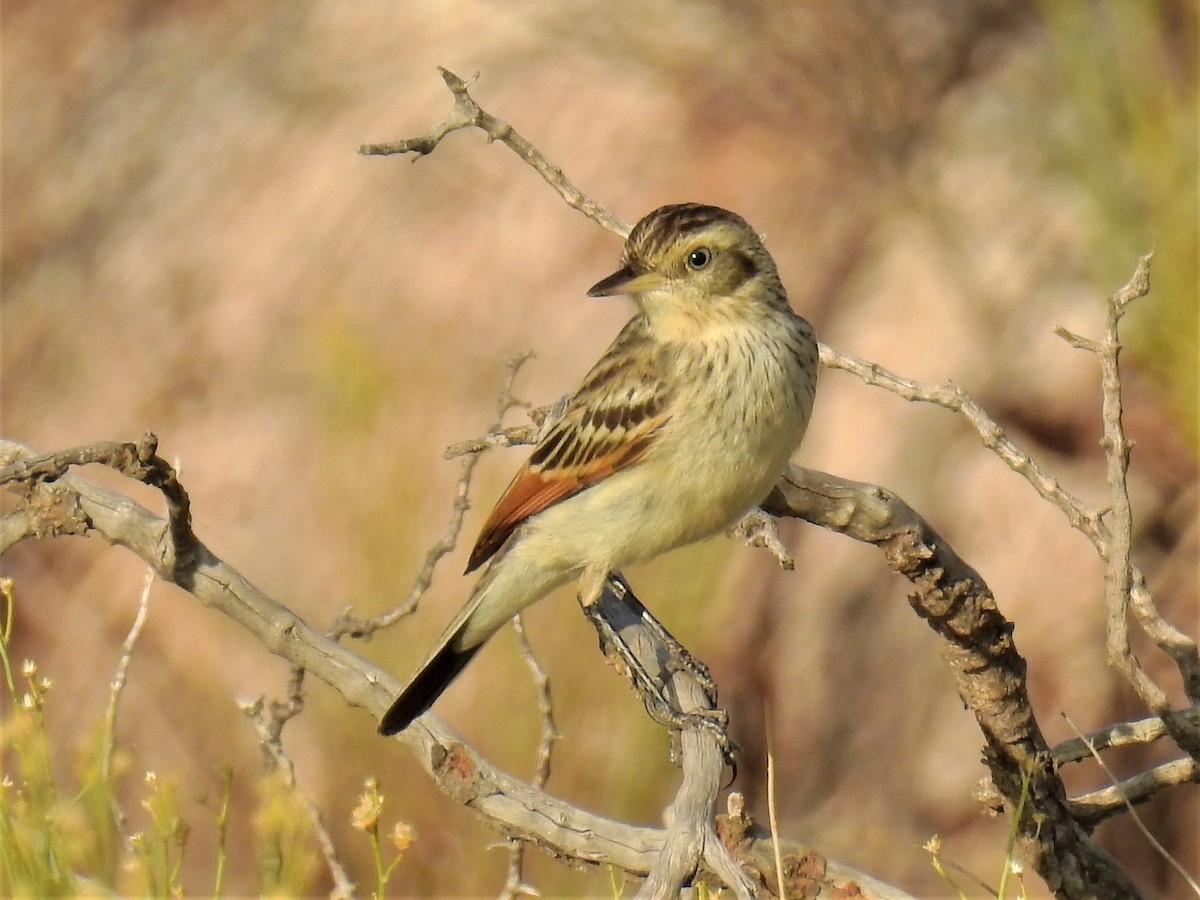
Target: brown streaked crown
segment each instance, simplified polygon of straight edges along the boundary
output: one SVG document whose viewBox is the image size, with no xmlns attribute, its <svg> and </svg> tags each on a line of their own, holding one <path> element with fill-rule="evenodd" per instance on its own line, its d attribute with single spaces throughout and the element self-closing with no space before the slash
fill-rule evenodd
<svg viewBox="0 0 1200 900">
<path fill-rule="evenodd" d="M 702 231 L 719 222 L 728 224 L 757 237 L 750 225 L 737 214 L 716 206 L 693 203 L 682 203 L 663 206 L 647 214 L 635 225 L 626 242 L 622 257 L 623 263 L 634 268 L 639 263 L 659 258 L 671 245 L 697 232 Z"/>
<path fill-rule="evenodd" d="M 622 269 L 614 279 L 622 280 L 655 272 L 665 279 L 664 285 L 684 290 L 676 296 L 681 298 L 689 294 L 715 301 L 737 297 L 739 302 L 787 309 L 788 301 L 774 261 L 754 229 L 739 215 L 716 206 L 694 203 L 662 206 L 646 215 L 631 231 L 622 253 Z M 694 270 L 687 262 L 691 253 L 701 248 L 711 252 L 711 263 Z"/>
</svg>

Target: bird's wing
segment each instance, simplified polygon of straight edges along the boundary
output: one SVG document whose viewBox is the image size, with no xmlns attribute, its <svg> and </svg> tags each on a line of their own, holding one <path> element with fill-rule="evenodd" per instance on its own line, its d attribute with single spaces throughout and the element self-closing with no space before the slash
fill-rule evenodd
<svg viewBox="0 0 1200 900">
<path fill-rule="evenodd" d="M 645 333 L 644 321 L 633 319 L 585 379 L 560 418 L 543 437 L 491 513 L 470 556 L 467 571 L 471 572 L 491 557 L 519 525 L 528 518 L 641 460 L 654 444 L 656 434 L 670 418 L 671 394 L 665 383 L 661 349 Z"/>
</svg>

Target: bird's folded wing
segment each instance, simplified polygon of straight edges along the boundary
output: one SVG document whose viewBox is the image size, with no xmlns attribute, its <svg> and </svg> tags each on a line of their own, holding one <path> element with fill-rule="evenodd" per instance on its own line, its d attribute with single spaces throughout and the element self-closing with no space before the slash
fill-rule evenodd
<svg viewBox="0 0 1200 900">
<path fill-rule="evenodd" d="M 654 370 L 647 359 L 636 354 L 616 354 L 616 344 L 591 373 L 562 416 L 537 445 L 525 466 L 520 470 L 488 518 L 472 552 L 467 569 L 468 573 L 487 561 L 524 520 L 620 471 L 638 463 L 653 447 L 657 433 L 670 418 L 670 397 L 659 372 Z"/>
</svg>

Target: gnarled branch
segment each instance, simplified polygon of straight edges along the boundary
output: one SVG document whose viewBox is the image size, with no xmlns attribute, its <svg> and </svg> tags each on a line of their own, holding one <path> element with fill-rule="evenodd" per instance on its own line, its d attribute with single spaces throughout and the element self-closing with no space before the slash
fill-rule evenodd
<svg viewBox="0 0 1200 900">
<path fill-rule="evenodd" d="M 231 618 L 267 649 L 327 683 L 351 706 L 361 707 L 378 720 L 401 686 L 392 676 L 314 628 L 266 594 L 191 535 L 187 563 L 172 566 L 171 523 L 122 495 L 65 472 L 67 465 L 46 469 L 27 465 L 28 460 L 46 458 L 17 443 L 0 439 L 0 483 L 16 483 L 20 488 L 19 506 L 0 520 L 0 555 L 19 542 L 65 535 L 95 535 L 133 552 L 165 579 L 181 587 L 209 607 Z M 610 865 L 642 878 L 652 871 L 668 845 L 668 830 L 630 825 L 582 810 L 495 768 L 430 713 L 396 737 L 408 747 L 446 795 L 479 813 L 487 824 L 506 835 L 524 840 L 569 863 Z M 848 867 L 827 860 L 824 879 L 831 888 L 856 883 L 865 897 L 898 898 L 906 895 Z M 125 451 L 93 453 L 97 448 L 127 448 L 135 445 L 106 443 L 50 456 L 95 461 L 125 459 Z M 627 639 L 636 646 L 642 643 L 656 659 L 661 650 L 643 624 L 616 620 L 616 627 L 639 635 Z M 734 875 L 720 849 L 704 845 L 699 875 L 711 872 L 710 861 L 715 862 L 722 881 Z M 688 792 L 706 790 L 704 778 L 689 781 Z M 167 464 L 156 458 L 154 467 Z"/>
</svg>

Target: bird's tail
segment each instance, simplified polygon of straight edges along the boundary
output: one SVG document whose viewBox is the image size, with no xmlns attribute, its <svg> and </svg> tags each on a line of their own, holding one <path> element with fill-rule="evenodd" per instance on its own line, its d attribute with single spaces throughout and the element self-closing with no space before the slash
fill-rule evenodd
<svg viewBox="0 0 1200 900">
<path fill-rule="evenodd" d="M 510 609 L 504 602 L 504 592 L 493 592 L 492 588 L 502 570 L 497 564 L 499 557 L 485 572 L 476 584 L 469 599 L 446 629 L 434 651 L 402 690 L 380 721 L 379 732 L 386 736 L 405 730 L 413 720 L 425 712 L 449 686 L 471 660 L 486 640 L 508 620 L 520 607 Z"/>
<path fill-rule="evenodd" d="M 406 729 L 413 720 L 425 712 L 446 689 L 480 649 L 482 643 L 462 650 L 455 645 L 462 631 L 461 627 L 451 633 L 401 692 L 382 718 L 378 731 L 384 735 L 392 735 Z"/>
<path fill-rule="evenodd" d="M 381 721 L 379 731 L 385 735 L 397 734 L 428 709 L 466 666 L 485 642 L 521 610 L 570 578 L 571 570 L 553 568 L 527 560 L 510 540 L 499 552 L 476 584 L 471 597 L 448 627 L 442 639 L 427 661 L 403 689 Z"/>
</svg>

